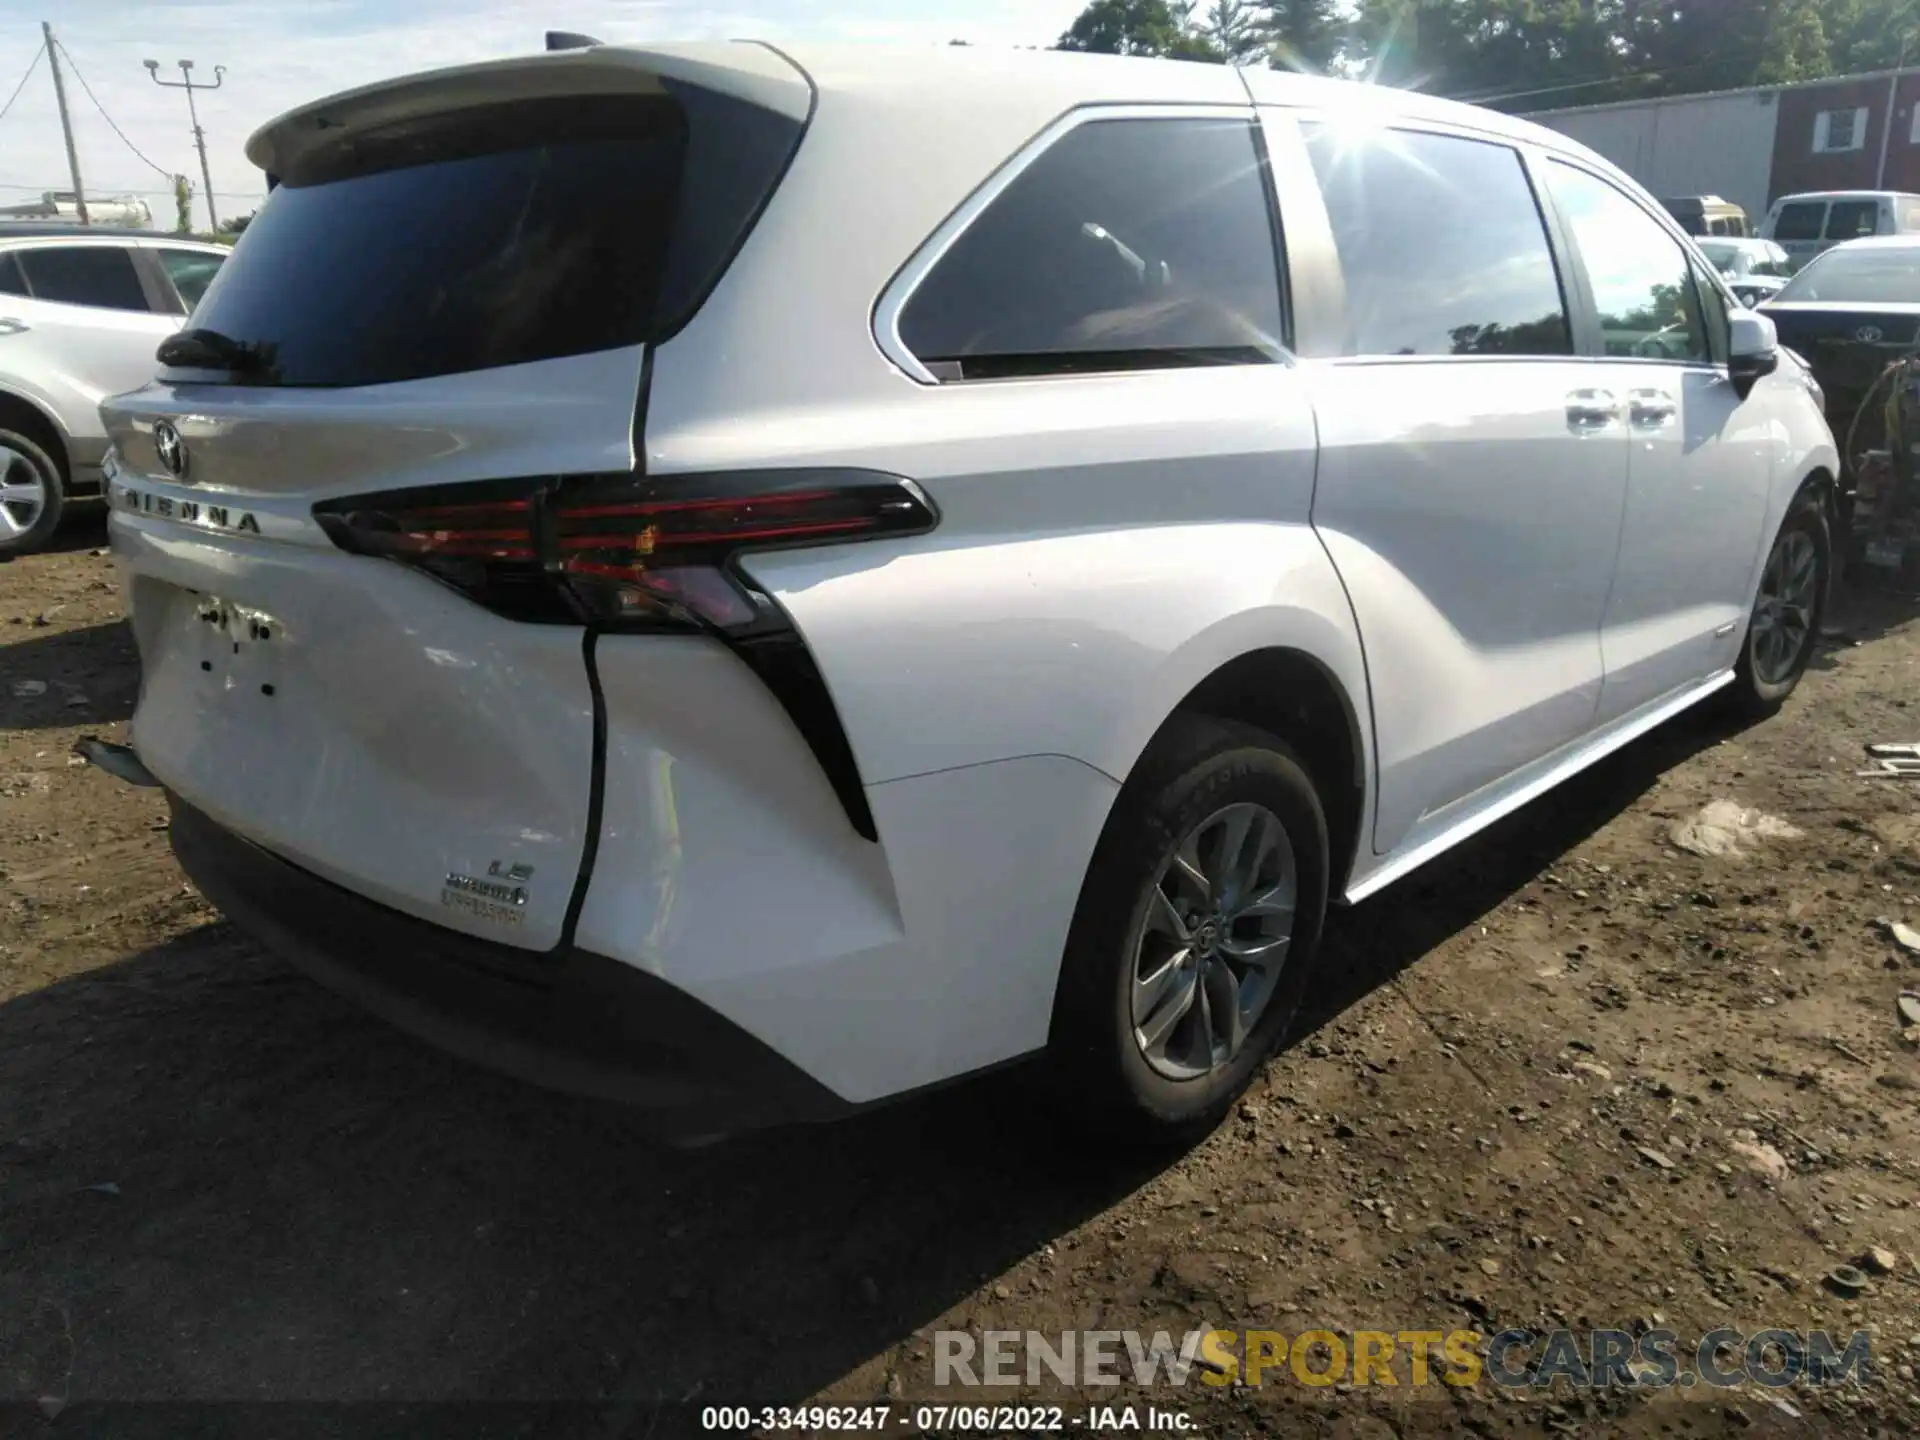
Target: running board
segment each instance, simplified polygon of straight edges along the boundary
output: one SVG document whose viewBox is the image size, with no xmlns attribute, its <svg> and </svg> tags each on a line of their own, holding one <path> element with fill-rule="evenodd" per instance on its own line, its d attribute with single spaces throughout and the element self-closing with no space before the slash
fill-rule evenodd
<svg viewBox="0 0 1920 1440">
<path fill-rule="evenodd" d="M 1657 701 L 1518 773 L 1521 778 L 1434 834 L 1405 850 L 1388 856 L 1382 864 L 1346 890 L 1345 903 L 1356 903 L 1381 890 L 1450 849 L 1688 709 L 1733 681 L 1735 673 L 1729 668 L 1667 699 Z"/>
</svg>

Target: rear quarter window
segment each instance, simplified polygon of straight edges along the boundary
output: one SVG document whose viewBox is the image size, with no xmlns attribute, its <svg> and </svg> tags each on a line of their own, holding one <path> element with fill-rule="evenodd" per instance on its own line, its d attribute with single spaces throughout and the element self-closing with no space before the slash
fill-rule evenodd
<svg viewBox="0 0 1920 1440">
<path fill-rule="evenodd" d="M 907 300 L 899 319 L 900 342 L 939 379 L 973 379 L 1270 361 L 1282 354 L 1282 318 L 1273 224 L 1250 122 L 1197 117 L 1089 120 L 1074 127 L 1032 160 L 950 247 Z"/>
</svg>

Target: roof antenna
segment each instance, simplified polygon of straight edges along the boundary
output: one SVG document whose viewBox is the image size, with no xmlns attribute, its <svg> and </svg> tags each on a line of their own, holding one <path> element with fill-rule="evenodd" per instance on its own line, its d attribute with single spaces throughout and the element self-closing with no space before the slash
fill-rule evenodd
<svg viewBox="0 0 1920 1440">
<path fill-rule="evenodd" d="M 595 37 L 573 32 L 555 31 L 547 31 L 546 36 L 546 50 L 551 51 L 569 50 L 595 47 L 603 43 Z"/>
</svg>

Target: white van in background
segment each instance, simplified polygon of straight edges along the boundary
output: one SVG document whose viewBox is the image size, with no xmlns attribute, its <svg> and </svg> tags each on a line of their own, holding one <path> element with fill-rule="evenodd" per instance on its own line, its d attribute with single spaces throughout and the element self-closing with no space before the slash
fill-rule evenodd
<svg viewBox="0 0 1920 1440">
<path fill-rule="evenodd" d="M 1773 203 L 1758 233 L 1786 249 L 1796 269 L 1824 250 L 1845 241 L 1875 235 L 1920 232 L 1920 195 L 1888 191 L 1807 192 L 1783 197 Z"/>
</svg>

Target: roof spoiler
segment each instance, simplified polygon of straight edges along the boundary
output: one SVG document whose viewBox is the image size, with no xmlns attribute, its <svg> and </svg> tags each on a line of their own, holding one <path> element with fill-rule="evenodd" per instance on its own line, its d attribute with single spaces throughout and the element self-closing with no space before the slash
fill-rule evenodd
<svg viewBox="0 0 1920 1440">
<path fill-rule="evenodd" d="M 589 48 L 603 44 L 597 38 L 574 32 L 548 31 L 545 37 L 545 48 L 549 51 L 556 51 Z"/>
</svg>

